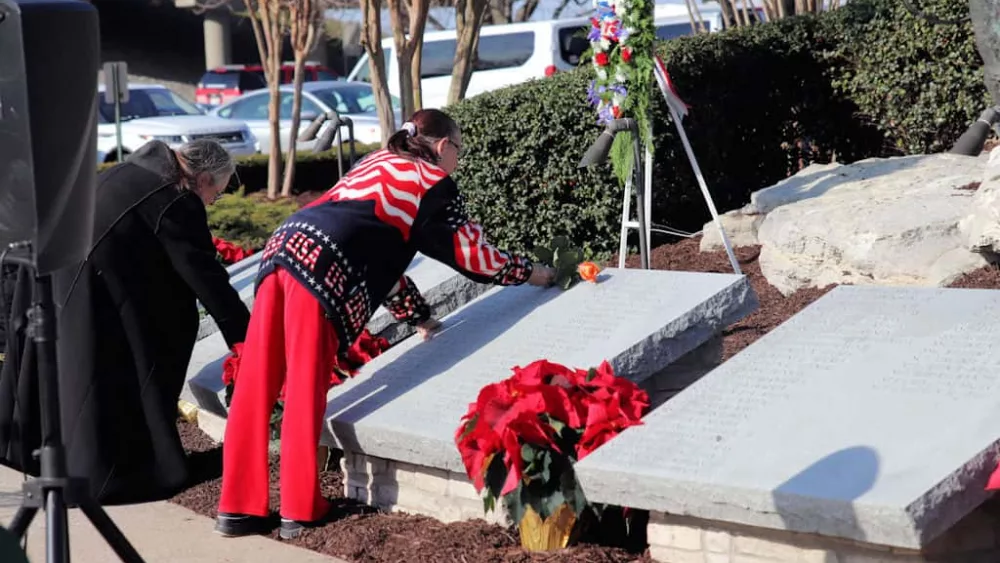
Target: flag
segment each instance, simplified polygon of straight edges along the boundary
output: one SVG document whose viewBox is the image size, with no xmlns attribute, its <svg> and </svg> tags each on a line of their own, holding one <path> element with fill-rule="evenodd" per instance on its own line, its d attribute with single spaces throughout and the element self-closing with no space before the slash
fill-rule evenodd
<svg viewBox="0 0 1000 563">
<path fill-rule="evenodd" d="M 681 99 L 673 85 L 665 65 L 659 55 L 656 55 L 654 59 L 654 74 L 667 104 L 682 118 L 686 116 L 688 112 L 689 106 Z"/>
</svg>

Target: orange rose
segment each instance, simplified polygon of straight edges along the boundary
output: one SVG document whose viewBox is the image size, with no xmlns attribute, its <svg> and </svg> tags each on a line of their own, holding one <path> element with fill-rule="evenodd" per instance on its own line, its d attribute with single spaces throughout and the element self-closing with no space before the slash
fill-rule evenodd
<svg viewBox="0 0 1000 563">
<path fill-rule="evenodd" d="M 584 280 L 592 283 L 596 283 L 597 276 L 601 269 L 598 265 L 592 262 L 581 262 L 578 267 L 578 272 L 582 280 Z"/>
</svg>

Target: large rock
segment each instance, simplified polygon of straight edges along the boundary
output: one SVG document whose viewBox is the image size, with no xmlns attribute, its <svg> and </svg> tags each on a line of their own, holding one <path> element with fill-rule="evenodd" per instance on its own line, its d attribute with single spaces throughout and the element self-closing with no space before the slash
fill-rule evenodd
<svg viewBox="0 0 1000 563">
<path fill-rule="evenodd" d="M 961 221 L 960 227 L 967 244 L 967 249 L 973 252 L 997 254 L 1000 250 L 1000 148 L 996 148 L 991 153 L 985 169 L 981 183 L 973 198 L 972 204 L 973 208 L 971 214 Z"/>
<path fill-rule="evenodd" d="M 760 265 L 765 278 L 783 293 L 788 294 L 803 287 L 820 287 L 830 284 L 869 284 L 923 286 L 946 285 L 960 275 L 986 264 L 981 255 L 970 252 L 958 224 L 972 212 L 974 199 L 970 190 L 961 188 L 982 180 L 985 159 L 948 154 L 867 160 L 849 165 L 833 165 L 817 171 L 804 170 L 791 179 L 755 194 L 759 214 L 766 214 L 758 229 L 757 238 L 761 246 Z"/>
</svg>

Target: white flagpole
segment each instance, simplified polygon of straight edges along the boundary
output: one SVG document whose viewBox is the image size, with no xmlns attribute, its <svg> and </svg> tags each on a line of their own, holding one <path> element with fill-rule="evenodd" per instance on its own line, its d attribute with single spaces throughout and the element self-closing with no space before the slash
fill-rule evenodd
<svg viewBox="0 0 1000 563">
<path fill-rule="evenodd" d="M 673 105 L 668 103 L 669 109 L 692 167 L 709 210 L 721 236 L 722 241 L 730 261 L 735 273 L 741 275 L 742 273 L 730 242 L 726 234 L 702 173 L 694 155 L 685 131 L 682 125 L 681 120 Z"/>
</svg>

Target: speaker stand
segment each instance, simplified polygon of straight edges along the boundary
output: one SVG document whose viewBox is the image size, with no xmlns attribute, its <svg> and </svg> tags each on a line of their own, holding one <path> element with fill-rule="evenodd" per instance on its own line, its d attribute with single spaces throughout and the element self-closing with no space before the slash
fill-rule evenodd
<svg viewBox="0 0 1000 563">
<path fill-rule="evenodd" d="M 36 272 L 33 296 L 34 303 L 29 313 L 28 334 L 37 352 L 43 440 L 42 448 L 34 453 L 40 461 L 40 476 L 29 480 L 23 485 L 23 500 L 9 527 L 9 531 L 19 538 L 23 538 L 39 509 L 44 509 L 46 518 L 46 563 L 70 563 L 68 520 L 68 509 L 80 508 L 123 563 L 145 563 L 141 557 L 99 504 L 90 495 L 87 479 L 68 477 L 65 450 L 61 435 L 60 406 L 58 391 L 58 369 L 56 363 L 56 327 L 51 280 L 50 275 L 38 275 L 30 259 L 11 256 L 7 260 L 27 266 Z"/>
</svg>

